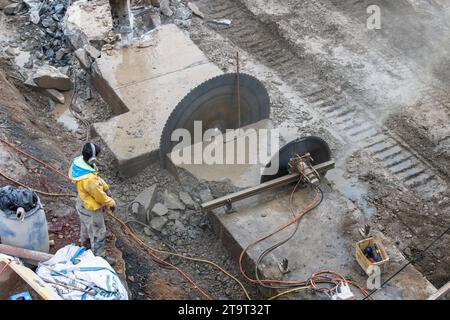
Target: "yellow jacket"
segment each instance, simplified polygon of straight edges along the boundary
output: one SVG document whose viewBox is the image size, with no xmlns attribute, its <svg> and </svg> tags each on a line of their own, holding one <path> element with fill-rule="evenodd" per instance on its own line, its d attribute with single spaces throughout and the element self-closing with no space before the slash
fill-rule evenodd
<svg viewBox="0 0 450 320">
<path fill-rule="evenodd" d="M 105 181 L 98 176 L 98 172 L 84 161 L 83 157 L 81 156 L 75 159 L 69 169 L 69 176 L 75 184 L 76 183 L 79 196 L 82 201 L 84 208 L 91 211 L 96 211 L 103 207 L 115 207 L 116 205 L 115 201 L 105 193 L 109 190 L 109 187 Z"/>
</svg>

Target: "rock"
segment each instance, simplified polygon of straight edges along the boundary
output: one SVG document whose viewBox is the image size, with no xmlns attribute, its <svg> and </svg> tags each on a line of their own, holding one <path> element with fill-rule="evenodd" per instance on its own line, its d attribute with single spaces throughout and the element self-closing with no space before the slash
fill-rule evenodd
<svg viewBox="0 0 450 320">
<path fill-rule="evenodd" d="M 150 18 L 154 27 L 157 27 L 161 25 L 162 24 L 161 17 L 158 13 L 156 13 L 151 15 L 150 14 Z"/>
<path fill-rule="evenodd" d="M 192 22 L 190 21 L 192 20 L 187 20 L 175 19 L 174 22 L 177 26 L 181 28 L 186 29 L 190 28 Z"/>
<path fill-rule="evenodd" d="M 169 0 L 161 0 L 160 3 L 160 9 L 162 13 L 163 14 L 168 17 L 171 17 L 173 14 L 172 8 L 171 10 L 169 3 Z"/>
<path fill-rule="evenodd" d="M 191 197 L 187 192 L 180 192 L 179 195 L 180 200 L 185 204 L 187 208 L 191 209 L 195 209 L 195 206 L 196 204 Z"/>
<path fill-rule="evenodd" d="M 11 2 L 13 1 L 7 0 L 0 0 L 0 10 L 2 10 L 7 6 L 13 3 Z"/>
<path fill-rule="evenodd" d="M 174 223 L 174 224 L 173 228 L 178 232 L 183 232 L 187 229 L 186 228 L 180 221 L 176 220 Z"/>
<path fill-rule="evenodd" d="M 208 189 L 204 189 L 199 192 L 199 196 L 202 202 L 202 203 L 207 202 L 213 200 L 213 198 L 210 190 Z"/>
<path fill-rule="evenodd" d="M 155 7 L 160 7 L 160 0 L 151 0 L 151 5 Z"/>
<path fill-rule="evenodd" d="M 10 47 L 6 49 L 5 52 L 7 55 L 12 56 L 17 56 L 18 54 L 18 50 L 16 48 Z"/>
<path fill-rule="evenodd" d="M 101 51 L 97 49 L 91 45 L 86 45 L 85 48 L 86 52 L 91 58 L 96 59 L 97 59 L 101 57 Z"/>
<path fill-rule="evenodd" d="M 153 233 L 149 228 L 145 227 L 144 228 L 144 234 L 148 236 L 152 236 L 154 235 Z"/>
<path fill-rule="evenodd" d="M 178 220 L 180 217 L 180 213 L 177 211 L 170 211 L 168 215 L 167 216 L 169 220 Z"/>
<path fill-rule="evenodd" d="M 73 3 L 67 10 L 64 19 L 64 34 L 69 40 L 72 45 L 75 49 L 81 48 L 89 44 L 97 43 L 101 45 L 113 29 L 113 23 L 109 1 L 104 1 L 100 2 L 94 1 L 81 0 Z"/>
<path fill-rule="evenodd" d="M 189 8 L 192 12 L 194 14 L 197 16 L 201 17 L 203 20 L 204 16 L 204 15 L 200 10 L 197 5 L 191 2 L 188 2 L 188 6 Z"/>
<path fill-rule="evenodd" d="M 33 76 L 33 80 L 40 88 L 51 89 L 56 89 L 62 91 L 67 91 L 72 88 L 72 84 L 70 78 L 62 73 L 57 69 L 48 65 L 46 65 L 41 67 L 37 70 Z"/>
<path fill-rule="evenodd" d="M 161 231 L 164 227 L 167 224 L 168 220 L 167 218 L 163 216 L 164 217 L 156 217 L 152 218 L 151 223 L 150 221 L 150 226 L 154 229 L 158 231 Z"/>
<path fill-rule="evenodd" d="M 185 205 L 181 202 L 180 201 L 177 196 L 167 190 L 166 189 L 163 195 L 164 203 L 164 204 L 168 209 L 179 210 L 183 210 L 185 209 Z"/>
<path fill-rule="evenodd" d="M 43 92 L 54 101 L 58 103 L 63 104 L 65 103 L 65 98 L 64 94 L 63 94 L 57 90 L 53 89 L 47 89 Z"/>
<path fill-rule="evenodd" d="M 62 14 L 65 9 L 64 5 L 62 3 L 58 3 L 60 4 L 57 4 L 54 8 L 55 13 L 60 14 Z"/>
<path fill-rule="evenodd" d="M 176 17 L 181 20 L 187 20 L 191 18 L 192 17 L 192 13 L 189 9 L 184 6 L 181 6 L 177 8 L 176 13 Z"/>
<path fill-rule="evenodd" d="M 41 23 L 44 28 L 48 28 L 52 26 L 55 26 L 56 24 L 56 23 L 53 19 L 52 17 L 48 16 L 42 20 Z"/>
<path fill-rule="evenodd" d="M 78 49 L 74 52 L 75 56 L 79 62 L 81 66 L 85 69 L 90 69 L 91 63 L 91 61 L 85 49 L 81 48 L 79 49 Z"/>
<path fill-rule="evenodd" d="M 55 57 L 58 60 L 63 60 L 64 57 L 67 53 L 68 52 L 64 49 L 62 48 L 60 49 L 56 52 Z"/>
<path fill-rule="evenodd" d="M 166 215 L 169 211 L 164 205 L 160 203 L 156 203 L 153 208 L 151 212 L 158 216 L 162 216 Z"/>
<path fill-rule="evenodd" d="M 6 5 L 3 9 L 4 14 L 7 15 L 14 15 L 16 13 L 16 9 L 18 9 L 19 3 L 13 3 Z"/>
<path fill-rule="evenodd" d="M 152 186 L 144 190 L 135 198 L 134 202 L 135 202 L 132 206 L 132 211 L 136 216 L 138 221 L 149 224 L 150 220 L 147 214 L 154 205 L 156 199 L 157 189 L 157 185 L 152 185 Z"/>
</svg>

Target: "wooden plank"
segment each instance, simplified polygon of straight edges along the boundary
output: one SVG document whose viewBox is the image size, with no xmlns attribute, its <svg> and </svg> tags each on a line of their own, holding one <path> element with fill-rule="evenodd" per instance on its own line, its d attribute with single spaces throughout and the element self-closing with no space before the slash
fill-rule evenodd
<svg viewBox="0 0 450 320">
<path fill-rule="evenodd" d="M 9 263 L 9 267 L 17 274 L 31 287 L 45 300 L 62 300 L 62 298 L 53 291 L 50 286 L 46 283 L 35 273 L 30 269 L 21 264 L 21 263 L 12 257 L 0 253 L 0 262 L 7 264 Z"/>
<path fill-rule="evenodd" d="M 450 292 L 450 282 L 449 282 L 446 284 L 437 291 L 437 292 L 430 296 L 427 300 L 437 300 L 444 297 L 446 295 Z"/>
</svg>

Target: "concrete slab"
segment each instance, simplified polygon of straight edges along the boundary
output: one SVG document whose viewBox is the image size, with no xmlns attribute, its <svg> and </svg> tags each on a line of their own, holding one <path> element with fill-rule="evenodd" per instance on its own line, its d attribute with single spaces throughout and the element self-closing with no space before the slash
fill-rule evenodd
<svg viewBox="0 0 450 320">
<path fill-rule="evenodd" d="M 220 182 L 226 179 L 237 188 L 244 188 L 254 186 L 260 183 L 260 176 L 262 171 L 266 165 L 278 150 L 287 143 L 299 137 L 297 128 L 282 127 L 275 127 L 271 119 L 265 119 L 255 123 L 241 128 L 242 130 L 236 133 L 236 137 L 229 138 L 222 134 L 223 144 L 223 164 L 209 164 L 179 163 L 175 157 L 179 154 L 189 153 L 189 150 L 205 150 L 210 142 L 199 143 L 183 149 L 174 151 L 167 156 L 171 161 L 170 167 L 176 176 L 180 168 L 186 170 L 199 180 Z M 227 150 L 232 150 L 236 156 L 236 150 L 241 144 L 246 155 L 245 161 L 241 164 L 236 163 L 234 164 L 226 163 L 227 154 Z M 272 146 L 270 137 L 260 130 L 277 130 L 279 134 L 278 144 Z M 268 160 L 262 161 L 265 156 Z"/>
<path fill-rule="evenodd" d="M 204 54 L 200 50 L 183 32 L 174 25 L 163 25 L 153 31 L 153 44 L 145 48 L 124 47 L 120 49 L 111 51 L 111 55 L 104 54 L 94 62 L 94 85 L 107 103 L 111 105 L 116 116 L 105 122 L 93 124 L 94 130 L 103 140 L 114 155 L 120 173 L 125 176 L 136 174 L 141 169 L 151 161 L 156 161 L 160 138 L 164 126 L 171 112 L 187 93 L 195 87 L 207 80 L 223 73 L 218 67 L 208 61 Z"/>
<path fill-rule="evenodd" d="M 325 196 L 321 205 L 302 219 L 295 235 L 290 241 L 275 250 L 264 259 L 259 269 L 262 278 L 286 280 L 306 280 L 315 272 L 321 270 L 332 270 L 352 279 L 365 288 L 367 278 L 354 257 L 356 242 L 360 240 L 356 229 L 360 226 L 356 223 L 359 211 L 354 205 L 324 184 L 323 188 Z M 209 217 L 218 236 L 237 260 L 243 248 L 259 238 L 269 233 L 290 220 L 292 216 L 289 207 L 289 200 L 293 186 L 288 186 L 275 192 L 271 191 L 253 197 L 233 205 L 235 211 L 229 215 L 220 209 L 208 213 Z M 425 299 L 437 290 L 411 265 L 373 296 L 377 299 Z M 291 234 L 295 227 L 292 226 L 250 250 L 244 260 L 246 272 L 254 278 L 256 261 L 263 251 Z M 381 282 L 395 272 L 405 262 L 405 258 L 393 244 L 379 232 L 375 237 L 380 239 L 386 248 L 391 260 L 382 276 Z M 293 207 L 295 211 L 306 207 L 314 196 L 314 192 L 308 188 L 297 191 L 293 199 Z M 283 276 L 277 266 L 284 258 L 288 259 L 291 272 Z M 303 299 L 328 299 L 326 297 L 304 292 L 299 297 Z M 358 298 L 363 298 L 357 289 L 351 288 Z M 268 296 L 276 292 L 265 292 Z"/>
</svg>

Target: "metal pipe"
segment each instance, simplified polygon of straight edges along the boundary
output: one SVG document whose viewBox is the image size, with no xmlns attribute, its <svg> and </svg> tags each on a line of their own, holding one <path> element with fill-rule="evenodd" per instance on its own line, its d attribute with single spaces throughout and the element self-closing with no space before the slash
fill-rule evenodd
<svg viewBox="0 0 450 320">
<path fill-rule="evenodd" d="M 298 181 L 300 177 L 300 173 L 293 173 L 262 183 L 256 186 L 227 195 L 201 204 L 202 210 L 211 210 L 219 207 L 224 206 L 243 199 L 247 198 L 265 191 L 269 190 L 285 185 Z M 313 167 L 318 173 L 323 173 L 334 168 L 336 163 L 332 160 L 326 162 L 319 164 Z"/>
<path fill-rule="evenodd" d="M 37 265 L 37 263 L 46 261 L 52 258 L 53 256 L 52 254 L 21 248 L 16 247 L 4 244 L 0 244 L 0 253 L 7 255 L 24 259 L 31 264 Z"/>
</svg>

